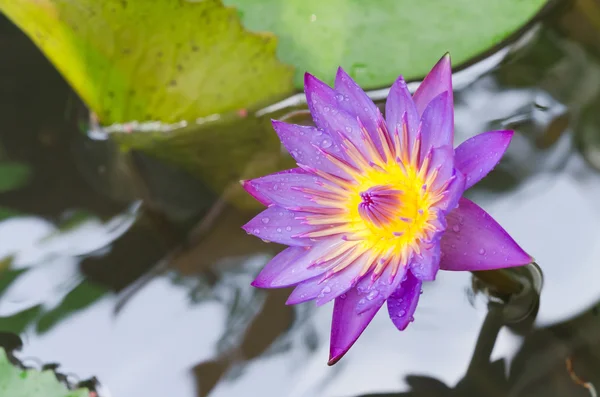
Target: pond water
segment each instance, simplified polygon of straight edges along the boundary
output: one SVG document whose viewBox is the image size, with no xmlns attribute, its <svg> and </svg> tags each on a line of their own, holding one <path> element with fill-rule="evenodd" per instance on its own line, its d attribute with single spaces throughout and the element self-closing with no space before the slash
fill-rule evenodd
<svg viewBox="0 0 600 397">
<path fill-rule="evenodd" d="M 331 368 L 327 366 L 331 305 L 317 309 L 310 303 L 292 307 L 284 305 L 289 290 L 264 291 L 249 287 L 254 275 L 279 248 L 246 235 L 239 227 L 255 214 L 226 204 L 198 181 L 139 152 L 125 160 L 109 142 L 81 134 L 77 102 L 65 82 L 26 37 L 4 19 L 0 25 L 0 52 L 5 55 L 0 70 L 0 158 L 27 163 L 34 170 L 30 182 L 20 189 L 0 194 L 0 207 L 15 211 L 0 222 L 0 343 L 26 365 L 38 368 L 50 365 L 73 383 L 84 382 L 103 396 L 187 397 L 270 396 L 310 397 L 375 396 L 589 396 L 595 393 L 576 381 L 577 377 L 600 387 L 600 289 L 595 281 L 600 279 L 600 11 L 600 0 L 579 0 L 553 9 L 517 40 L 486 59 L 456 74 L 456 143 L 490 129 L 516 129 L 516 135 L 501 165 L 467 195 L 492 214 L 535 259 L 545 274 L 539 309 L 532 325 L 519 330 L 503 327 L 495 309 L 488 310 L 486 297 L 474 291 L 470 273 L 439 272 L 436 283 L 426 283 L 413 323 L 400 334 L 382 310 L 344 359 Z M 151 207 L 136 200 L 127 173 L 133 163 L 145 176 L 147 194 L 156 199 Z"/>
</svg>

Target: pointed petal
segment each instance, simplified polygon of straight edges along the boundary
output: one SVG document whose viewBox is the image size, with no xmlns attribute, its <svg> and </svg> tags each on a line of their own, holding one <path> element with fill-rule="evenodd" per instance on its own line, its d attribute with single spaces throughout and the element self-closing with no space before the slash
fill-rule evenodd
<svg viewBox="0 0 600 397">
<path fill-rule="evenodd" d="M 440 264 L 440 253 L 441 251 L 439 242 L 436 243 L 432 243 L 429 247 L 422 246 L 421 249 L 420 255 L 415 255 L 409 266 L 412 274 L 421 281 L 434 281 Z"/>
<path fill-rule="evenodd" d="M 435 178 L 432 182 L 430 188 L 436 191 L 441 187 L 448 182 L 448 181 L 454 174 L 454 149 L 450 146 L 442 146 L 431 149 L 429 164 L 429 174 L 435 173 Z"/>
<path fill-rule="evenodd" d="M 413 319 L 414 312 L 415 312 L 421 292 L 422 282 L 408 271 L 406 280 L 402 282 L 400 286 L 387 300 L 388 311 L 390 318 L 394 324 L 400 331 L 404 330 Z"/>
<path fill-rule="evenodd" d="M 315 299 L 318 306 L 322 305 L 336 298 L 347 291 L 355 285 L 362 270 L 362 263 L 355 263 L 329 277 L 323 281 L 323 276 L 319 276 L 301 283 L 296 287 L 287 300 L 286 304 L 296 304 Z"/>
<path fill-rule="evenodd" d="M 448 187 L 444 198 L 440 202 L 436 204 L 437 207 L 443 210 L 447 213 L 455 209 L 458 204 L 459 200 L 462 196 L 465 190 L 465 179 L 464 175 L 460 171 L 455 168 L 454 173 L 454 178 Z"/>
<path fill-rule="evenodd" d="M 448 226 L 441 240 L 442 257 L 440 263 L 440 268 L 444 270 L 465 270 L 472 271 L 497 269 L 525 265 L 532 262 L 533 258 L 525 252 L 493 218 L 473 202 L 463 197 L 459 202 L 459 206 L 447 215 Z"/>
<path fill-rule="evenodd" d="M 421 136 L 422 140 L 421 147 L 421 159 L 425 156 L 430 149 L 447 145 L 453 148 L 453 111 L 452 107 L 448 105 L 449 96 L 446 91 L 432 100 L 425 110 L 421 118 Z"/>
<path fill-rule="evenodd" d="M 432 100 L 443 92 L 448 92 L 449 94 L 448 100 L 451 107 L 453 106 L 453 101 L 451 61 L 449 54 L 445 54 L 432 69 L 417 89 L 413 97 L 418 113 L 422 115 L 425 109 Z"/>
<path fill-rule="evenodd" d="M 315 244 L 309 239 L 305 238 L 295 237 L 301 234 L 317 230 L 319 226 L 309 225 L 305 224 L 303 220 L 296 219 L 305 215 L 305 213 L 290 211 L 277 206 L 271 206 L 258 215 L 242 227 L 246 232 L 267 241 L 282 244 L 294 246 L 309 246 Z"/>
<path fill-rule="evenodd" d="M 251 284 L 252 286 L 260 288 L 271 288 L 273 279 L 282 271 L 288 267 L 292 266 L 295 260 L 307 252 L 307 248 L 299 247 L 292 247 L 285 249 L 278 254 L 268 262 Z"/>
<path fill-rule="evenodd" d="M 272 288 L 287 287 L 296 285 L 299 283 L 323 274 L 328 270 L 328 262 L 321 263 L 321 259 L 330 253 L 335 251 L 347 242 L 336 237 L 327 239 L 321 240 L 310 248 L 301 256 L 296 259 L 291 266 L 287 267 L 272 279 L 270 286 Z"/>
<path fill-rule="evenodd" d="M 335 301 L 333 313 L 330 344 L 330 357 L 327 365 L 333 365 L 342 358 L 359 337 L 381 307 L 381 305 L 374 307 L 368 311 L 361 314 L 356 314 L 356 306 L 361 297 L 354 288 L 337 298 Z"/>
<path fill-rule="evenodd" d="M 318 191 L 324 194 L 332 194 L 327 190 L 321 186 L 329 184 L 326 180 L 300 169 L 293 169 L 272 174 L 262 177 L 242 182 L 243 187 L 253 196 L 262 202 L 266 202 L 268 205 L 275 204 L 284 208 L 289 209 L 296 210 L 301 207 L 318 207 L 320 206 L 312 195 L 303 192 L 298 189 L 309 189 Z"/>
<path fill-rule="evenodd" d="M 466 182 L 465 189 L 469 188 L 475 184 L 488 174 L 498 163 L 508 147 L 515 131 L 504 130 L 486 132 L 475 136 L 467 140 L 457 147 L 455 151 L 455 165 L 466 177 Z"/>
<path fill-rule="evenodd" d="M 336 139 L 326 132 L 313 127 L 290 124 L 276 120 L 272 120 L 272 124 L 282 143 L 286 149 L 297 163 L 316 168 L 343 178 L 347 178 L 347 174 L 336 166 L 326 160 L 317 147 L 327 148 L 331 153 L 337 153 L 341 150 L 336 145 Z"/>
<path fill-rule="evenodd" d="M 371 310 L 375 307 L 380 307 L 387 298 L 394 292 L 405 276 L 407 270 L 406 267 L 402 266 L 398 269 L 396 275 L 392 276 L 391 271 L 392 267 L 388 265 L 379 278 L 374 283 L 371 279 L 370 275 L 365 276 L 357 285 L 356 290 L 358 294 L 361 298 L 358 302 L 356 306 L 357 313 L 360 314 Z"/>
<path fill-rule="evenodd" d="M 382 150 L 378 138 L 377 132 L 378 123 L 381 118 L 381 114 L 378 108 L 357 83 L 339 66 L 337 73 L 334 86 L 336 91 L 341 97 L 337 96 L 340 108 L 344 110 L 351 115 L 359 118 L 370 134 L 374 142 L 378 143 L 378 150 Z"/>
<path fill-rule="evenodd" d="M 322 129 L 327 132 L 339 144 L 340 140 L 339 133 L 343 133 L 359 148 L 363 146 L 360 127 L 355 116 L 351 115 L 340 107 L 340 100 L 336 98 L 336 94 L 334 90 L 318 79 L 307 73 L 305 75 L 305 90 L 308 106 L 314 121 L 318 128 Z M 342 95 L 341 100 L 344 100 Z"/>
<path fill-rule="evenodd" d="M 409 147 L 411 147 L 417 132 L 418 124 L 420 119 L 412 98 L 405 82 L 401 75 L 394 83 L 391 88 L 386 102 L 385 113 L 386 121 L 389 131 L 396 136 L 401 136 L 403 127 L 403 116 L 407 123 L 409 139 Z"/>
</svg>

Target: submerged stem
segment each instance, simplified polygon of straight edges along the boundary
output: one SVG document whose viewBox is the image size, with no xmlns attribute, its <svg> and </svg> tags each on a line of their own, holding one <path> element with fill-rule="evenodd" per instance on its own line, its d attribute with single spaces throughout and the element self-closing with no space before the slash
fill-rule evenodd
<svg viewBox="0 0 600 397">
<path fill-rule="evenodd" d="M 520 277 L 509 269 L 497 269 L 499 270 L 481 271 L 473 271 L 472 274 L 487 286 L 491 288 L 495 292 L 501 295 L 506 295 L 508 296 L 520 293 L 524 287 L 522 278 Z"/>
</svg>

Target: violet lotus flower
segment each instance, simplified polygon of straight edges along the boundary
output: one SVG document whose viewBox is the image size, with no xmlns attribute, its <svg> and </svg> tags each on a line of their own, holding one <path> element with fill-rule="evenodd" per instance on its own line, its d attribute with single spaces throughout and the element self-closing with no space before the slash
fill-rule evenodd
<svg viewBox="0 0 600 397">
<path fill-rule="evenodd" d="M 402 77 L 398 78 L 391 88 L 385 108 L 385 119 L 372 101 L 342 68 L 338 69 L 333 89 L 310 74 L 305 74 L 305 92 L 309 109 L 316 127 L 295 125 L 273 120 L 273 126 L 283 144 L 298 164 L 297 168 L 242 182 L 244 188 L 268 208 L 244 226 L 244 230 L 264 240 L 290 246 L 270 260 L 251 285 L 263 288 L 295 287 L 286 303 L 293 304 L 314 300 L 318 306 L 334 300 L 329 365 L 334 364 L 347 352 L 386 301 L 390 319 L 399 330 L 404 330 L 413 319 L 423 282 L 435 280 L 437 270 L 460 271 L 479 271 L 524 265 L 534 261 L 488 213 L 461 195 L 496 166 L 511 141 L 513 131 L 493 131 L 480 134 L 453 148 L 454 123 L 450 57 L 446 54 L 430 72 L 412 97 Z"/>
</svg>

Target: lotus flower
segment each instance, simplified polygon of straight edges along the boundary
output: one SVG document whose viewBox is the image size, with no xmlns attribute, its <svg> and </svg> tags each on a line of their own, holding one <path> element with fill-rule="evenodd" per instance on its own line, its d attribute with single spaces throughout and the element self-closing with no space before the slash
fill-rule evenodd
<svg viewBox="0 0 600 397">
<path fill-rule="evenodd" d="M 334 364 L 347 352 L 386 301 L 390 319 L 399 330 L 404 330 L 413 319 L 423 282 L 434 280 L 438 270 L 473 271 L 504 268 L 528 264 L 533 260 L 488 213 L 461 195 L 496 166 L 511 141 L 513 131 L 493 131 L 480 134 L 453 148 L 454 123 L 450 57 L 446 55 L 434 66 L 412 97 L 402 77 L 398 78 L 391 88 L 385 107 L 385 119 L 372 101 L 342 68 L 338 69 L 333 89 L 310 74 L 305 74 L 305 92 L 309 109 L 316 127 L 295 125 L 273 120 L 273 126 L 283 144 L 297 163 L 297 168 L 242 182 L 244 188 L 268 208 L 244 226 L 244 230 L 264 240 L 289 246 L 270 261 L 253 282 L 254 286 L 264 288 L 295 287 L 286 303 L 293 304 L 314 300 L 318 306 L 334 300 L 329 365 Z"/>
</svg>

